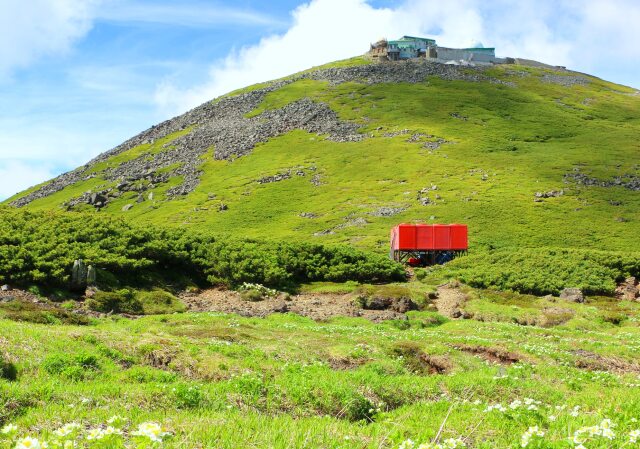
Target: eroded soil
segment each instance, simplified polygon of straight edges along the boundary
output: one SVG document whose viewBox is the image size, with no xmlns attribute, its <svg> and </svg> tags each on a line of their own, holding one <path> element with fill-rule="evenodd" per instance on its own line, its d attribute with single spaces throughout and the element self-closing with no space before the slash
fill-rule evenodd
<svg viewBox="0 0 640 449">
<path fill-rule="evenodd" d="M 254 302 L 243 300 L 238 292 L 215 289 L 209 289 L 196 294 L 185 294 L 180 297 L 191 312 L 212 312 L 233 313 L 248 317 L 263 317 L 275 313 L 293 313 L 310 318 L 317 321 L 323 321 L 336 316 L 362 317 L 375 322 L 393 319 L 406 319 L 406 314 L 388 310 L 366 310 L 354 305 L 354 296 L 350 294 L 341 294 L 315 293 L 294 295 L 286 298 L 282 295 Z"/>
</svg>

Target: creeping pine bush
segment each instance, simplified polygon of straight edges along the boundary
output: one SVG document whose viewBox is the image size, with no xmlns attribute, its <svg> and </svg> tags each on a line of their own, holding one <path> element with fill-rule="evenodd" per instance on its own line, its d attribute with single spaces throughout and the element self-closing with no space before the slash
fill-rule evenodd
<svg viewBox="0 0 640 449">
<path fill-rule="evenodd" d="M 159 277 L 173 279 L 182 276 L 198 282 L 236 286 L 245 282 L 258 283 L 272 287 L 286 286 L 292 283 L 314 281 L 345 281 L 380 282 L 404 279 L 404 268 L 382 255 L 369 254 L 344 245 L 332 247 L 315 244 L 257 241 L 221 238 L 200 232 L 178 228 L 157 228 L 147 225 L 143 227 L 112 217 L 105 217 L 95 214 L 51 212 L 36 212 L 0 206 L 0 282 L 25 286 L 35 284 L 50 287 L 68 288 L 74 260 L 81 259 L 97 268 L 98 286 L 106 290 L 114 290 L 119 285 L 147 285 L 151 288 Z M 112 303 L 120 303 L 124 301 L 111 298 Z"/>
<path fill-rule="evenodd" d="M 535 248 L 505 248 L 487 252 L 480 252 L 456 259 L 441 269 L 448 274 L 474 287 L 485 288 L 489 287 L 504 290 L 511 290 L 539 295 L 551 294 L 558 295 L 564 288 L 571 287 L 581 288 L 586 294 L 613 294 L 617 283 L 626 277 L 640 275 L 640 252 L 628 253 L 575 249 Z"/>
</svg>

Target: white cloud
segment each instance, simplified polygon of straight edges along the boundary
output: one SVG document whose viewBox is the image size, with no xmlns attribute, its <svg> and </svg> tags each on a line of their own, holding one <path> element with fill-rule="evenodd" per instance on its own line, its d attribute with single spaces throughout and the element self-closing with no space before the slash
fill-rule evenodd
<svg viewBox="0 0 640 449">
<path fill-rule="evenodd" d="M 25 162 L 18 160 L 5 160 L 0 163 L 0 200 L 5 199 L 16 193 L 24 190 L 54 176 L 54 171 L 51 166 L 38 164 L 31 162 Z"/>
<path fill-rule="evenodd" d="M 68 51 L 73 42 L 85 35 L 90 30 L 92 12 L 98 0 L 0 0 L 0 75 L 9 75 L 13 69 L 27 66 L 39 57 Z"/>
<path fill-rule="evenodd" d="M 178 113 L 232 90 L 256 83 L 284 76 L 320 64 L 364 53 L 369 42 L 383 36 L 391 38 L 405 34 L 419 34 L 435 37 L 443 46 L 462 47 L 478 42 L 495 47 L 498 55 L 529 58 L 556 65 L 564 65 L 579 70 L 605 73 L 612 56 L 622 73 L 636 69 L 640 55 L 639 41 L 640 5 L 636 0 L 614 0 L 510 1 L 482 2 L 478 0 L 405 0 L 395 8 L 374 8 L 364 0 L 313 0 L 292 12 L 292 26 L 284 33 L 263 38 L 257 45 L 232 50 L 226 58 L 214 62 L 211 66 L 208 81 L 201 85 L 182 88 L 168 80 L 158 83 L 155 101 L 164 112 Z"/>
<path fill-rule="evenodd" d="M 248 9 L 231 7 L 204 2 L 174 2 L 164 3 L 155 1 L 151 2 L 112 1 L 111 3 L 100 10 L 97 19 L 118 22 L 137 22 L 192 27 L 206 27 L 223 24 L 240 24 L 246 26 L 283 26 L 283 22 L 271 16 Z"/>
</svg>

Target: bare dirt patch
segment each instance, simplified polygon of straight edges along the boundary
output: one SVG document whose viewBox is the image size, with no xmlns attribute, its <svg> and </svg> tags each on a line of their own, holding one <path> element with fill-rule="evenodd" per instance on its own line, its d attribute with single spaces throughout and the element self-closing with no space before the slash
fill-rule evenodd
<svg viewBox="0 0 640 449">
<path fill-rule="evenodd" d="M 516 353 L 505 350 L 506 349 L 492 347 L 476 346 L 462 344 L 460 345 L 452 345 L 456 349 L 471 354 L 476 355 L 483 359 L 495 364 L 510 365 L 521 361 L 524 357 Z"/>
<path fill-rule="evenodd" d="M 232 313 L 247 317 L 264 317 L 274 313 L 293 313 L 311 318 L 317 321 L 323 321 L 338 316 L 361 317 L 377 322 L 394 319 L 406 319 L 406 314 L 391 310 L 365 310 L 354 304 L 354 294 L 324 294 L 315 293 L 294 295 L 285 299 L 282 295 L 275 297 L 253 302 L 243 300 L 238 292 L 215 289 L 210 289 L 197 294 L 181 294 L 181 299 L 192 312 L 214 312 Z"/>
<path fill-rule="evenodd" d="M 391 355 L 398 357 L 402 357 L 405 365 L 411 372 L 424 375 L 444 374 L 450 371 L 454 367 L 449 359 L 443 355 L 430 355 L 425 353 L 419 343 L 412 341 L 402 341 L 394 344 L 390 351 Z"/>
<path fill-rule="evenodd" d="M 464 317 L 464 312 L 462 308 L 467 299 L 466 295 L 454 285 L 450 284 L 446 284 L 438 287 L 437 292 L 437 298 L 434 303 L 439 313 L 450 318 L 457 318 Z"/>
<path fill-rule="evenodd" d="M 574 361 L 575 366 L 578 368 L 594 371 L 605 371 L 619 373 L 640 373 L 640 363 L 628 361 L 626 360 L 611 356 L 605 356 L 588 351 L 579 349 L 570 352 L 578 357 Z"/>
<path fill-rule="evenodd" d="M 36 303 L 44 301 L 43 299 L 34 294 L 27 291 L 22 290 L 18 289 L 11 289 L 7 290 L 0 290 L 0 302 L 9 302 L 15 300 L 20 300 L 32 302 Z"/>
<path fill-rule="evenodd" d="M 341 358 L 332 357 L 327 361 L 330 367 L 334 370 L 342 370 L 340 371 L 349 370 L 353 370 L 365 364 L 368 361 L 365 359 Z"/>
</svg>

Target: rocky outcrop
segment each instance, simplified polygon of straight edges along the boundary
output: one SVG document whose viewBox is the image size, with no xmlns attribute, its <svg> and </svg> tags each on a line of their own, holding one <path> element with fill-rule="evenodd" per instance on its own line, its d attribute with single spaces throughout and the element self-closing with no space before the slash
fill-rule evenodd
<svg viewBox="0 0 640 449">
<path fill-rule="evenodd" d="M 580 289 L 576 288 L 564 288 L 560 294 L 560 298 L 571 302 L 580 303 L 584 303 L 585 301 L 583 293 Z"/>
<path fill-rule="evenodd" d="M 634 277 L 629 277 L 616 288 L 616 296 L 621 300 L 627 300 L 631 301 L 640 300 L 640 284 L 638 280 Z"/>
<path fill-rule="evenodd" d="M 336 142 L 358 141 L 366 137 L 359 133 L 357 124 L 343 121 L 325 104 L 304 99 L 289 104 L 279 109 L 266 111 L 256 116 L 245 117 L 260 105 L 266 94 L 301 79 L 312 79 L 337 84 L 348 82 L 369 83 L 415 83 L 425 81 L 428 76 L 436 76 L 446 80 L 455 80 L 501 82 L 484 74 L 485 67 L 460 67 L 422 60 L 410 60 L 386 64 L 375 64 L 315 70 L 270 83 L 266 87 L 208 102 L 182 115 L 156 125 L 97 157 L 81 167 L 58 177 L 34 191 L 16 200 L 12 204 L 19 207 L 57 192 L 70 185 L 100 176 L 107 180 L 121 184 L 138 180 L 148 175 L 159 177 L 148 184 L 162 183 L 173 177 L 182 176 L 183 182 L 167 191 L 167 197 L 189 194 L 199 183 L 202 156 L 211 151 L 216 159 L 233 159 L 247 154 L 259 143 L 296 129 L 323 135 Z M 160 152 L 147 153 L 100 172 L 93 169 L 96 165 L 142 144 L 151 144 L 174 133 L 191 128 L 189 132 L 164 145 Z M 98 208 L 104 207 L 113 195 L 127 190 L 122 188 L 87 193 L 69 202 L 70 207 L 80 203 L 86 203 Z M 313 178 L 314 185 L 320 185 L 319 178 Z M 437 146 L 441 142 L 429 143 Z"/>
<path fill-rule="evenodd" d="M 544 199 L 550 198 L 554 198 L 559 197 L 564 195 L 564 190 L 560 189 L 562 190 L 553 190 L 545 192 L 535 192 L 534 197 L 534 201 L 536 202 L 540 202 Z"/>
<path fill-rule="evenodd" d="M 571 182 L 585 186 L 610 187 L 622 187 L 634 191 L 640 191 L 640 176 L 629 174 L 618 176 L 608 180 L 603 180 L 589 176 L 581 172 L 575 168 L 573 173 L 568 173 L 564 175 L 564 180 L 566 184 Z"/>
</svg>

